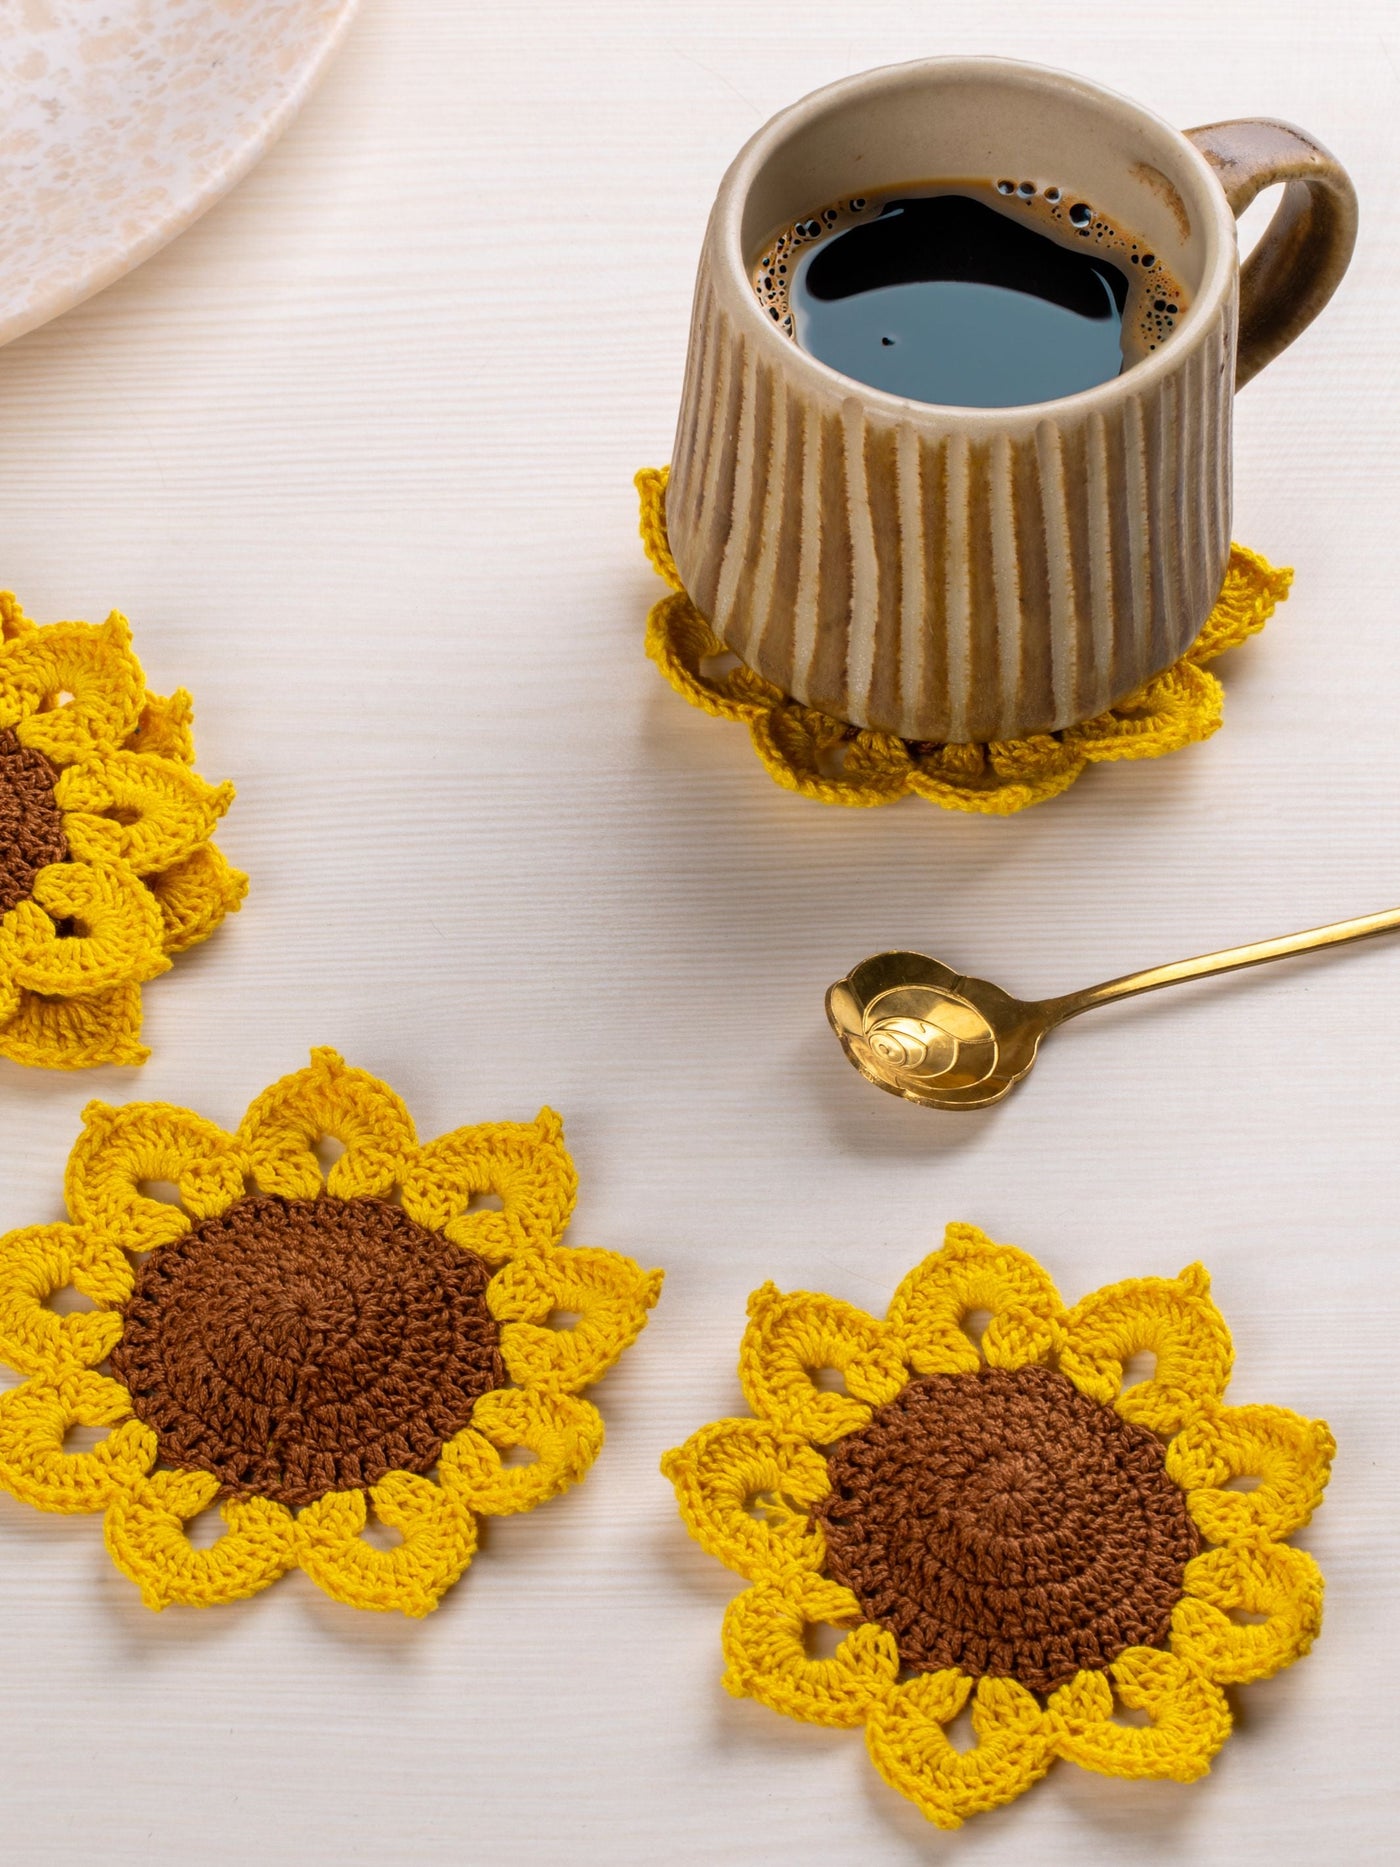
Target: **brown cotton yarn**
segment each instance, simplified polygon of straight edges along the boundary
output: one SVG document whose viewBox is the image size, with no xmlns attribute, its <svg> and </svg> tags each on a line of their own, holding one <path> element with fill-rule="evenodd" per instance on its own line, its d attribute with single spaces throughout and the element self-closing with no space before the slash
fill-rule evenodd
<svg viewBox="0 0 1400 1867">
<path fill-rule="evenodd" d="M 1043 1693 L 1085 1668 L 1102 1668 L 1132 1645 L 1164 1646 L 1187 1563 L 1200 1546 L 1182 1494 L 1166 1475 L 1162 1447 L 1152 1434 L 1082 1396 L 1061 1373 L 1034 1367 L 919 1378 L 828 1453 L 832 1492 L 814 1509 L 826 1535 L 829 1572 L 855 1593 L 866 1616 L 894 1633 L 904 1666 L 917 1673 L 955 1667 L 972 1677 L 1006 1676 Z"/>
<path fill-rule="evenodd" d="M 492 1271 L 479 1256 L 418 1225 L 397 1207 L 375 1198 L 298 1200 L 251 1194 L 144 1260 L 125 1308 L 125 1334 L 110 1358 L 113 1371 L 130 1390 L 136 1415 L 156 1429 L 164 1463 L 213 1473 L 229 1494 L 255 1494 L 299 1506 L 332 1491 L 363 1487 L 396 1469 L 422 1473 L 432 1468 L 446 1439 L 468 1423 L 475 1400 L 507 1379 L 484 1294 Z"/>
<path fill-rule="evenodd" d="M 0 915 L 5 913 L 29 896 L 40 868 L 67 859 L 68 846 L 54 792 L 57 777 L 49 761 L 40 753 L 21 744 L 13 729 L 0 729 Z"/>
</svg>

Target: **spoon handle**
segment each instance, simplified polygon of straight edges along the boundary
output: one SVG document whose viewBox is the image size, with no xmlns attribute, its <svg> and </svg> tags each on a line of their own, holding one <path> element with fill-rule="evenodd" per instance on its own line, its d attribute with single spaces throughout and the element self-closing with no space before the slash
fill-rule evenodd
<svg viewBox="0 0 1400 1867">
<path fill-rule="evenodd" d="M 1095 1007 L 1159 988 L 1400 930 L 1400 908 L 1265 941 L 1249 944 L 1129 974 L 1077 992 L 1043 1002 L 1041 1008 L 1053 1026 Z"/>
</svg>

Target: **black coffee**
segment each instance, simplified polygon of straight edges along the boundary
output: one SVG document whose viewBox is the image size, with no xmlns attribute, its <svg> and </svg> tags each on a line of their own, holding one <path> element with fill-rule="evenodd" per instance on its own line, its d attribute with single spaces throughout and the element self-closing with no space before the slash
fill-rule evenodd
<svg viewBox="0 0 1400 1867">
<path fill-rule="evenodd" d="M 989 407 L 1045 402 L 1105 382 L 1166 338 L 1181 314 L 1183 299 L 1153 253 L 1116 231 L 1087 203 L 1062 201 L 1059 189 L 1003 182 L 998 184 L 931 184 L 845 201 L 794 224 L 765 253 L 755 271 L 755 287 L 771 315 L 802 347 L 841 373 L 886 391 L 928 403 Z"/>
</svg>

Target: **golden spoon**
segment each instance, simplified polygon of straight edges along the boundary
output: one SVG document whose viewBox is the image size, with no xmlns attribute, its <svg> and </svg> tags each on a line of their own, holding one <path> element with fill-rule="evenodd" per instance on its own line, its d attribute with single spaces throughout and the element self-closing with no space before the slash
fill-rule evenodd
<svg viewBox="0 0 1400 1867">
<path fill-rule="evenodd" d="M 913 952 L 885 952 L 866 959 L 827 991 L 826 1012 L 849 1060 L 874 1085 L 911 1102 L 944 1109 L 976 1109 L 1000 1100 L 1030 1071 L 1044 1036 L 1063 1022 L 1092 1008 L 1162 987 L 1399 930 L 1400 908 L 1384 912 L 1137 972 L 1065 996 L 1030 1002 L 1017 1000 L 987 981 L 960 975 L 934 958 Z"/>
</svg>

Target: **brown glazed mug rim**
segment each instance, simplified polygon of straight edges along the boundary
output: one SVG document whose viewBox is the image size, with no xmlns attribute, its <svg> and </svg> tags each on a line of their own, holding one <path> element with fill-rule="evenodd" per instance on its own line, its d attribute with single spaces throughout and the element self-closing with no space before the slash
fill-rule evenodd
<svg viewBox="0 0 1400 1867">
<path fill-rule="evenodd" d="M 1184 133 L 1142 104 L 1093 80 L 1049 66 L 997 56 L 927 58 L 872 68 L 814 90 L 769 118 L 739 151 L 722 179 L 711 214 L 711 260 L 725 278 L 730 309 L 747 320 L 754 338 L 780 367 L 830 394 L 833 389 L 906 420 L 916 415 L 976 431 L 1000 431 L 1024 421 L 1038 422 L 1056 411 L 1108 406 L 1178 371 L 1200 342 L 1210 341 L 1221 304 L 1232 288 L 1239 266 L 1236 220 L 1215 170 Z M 1072 394 L 1040 402 L 984 408 L 923 402 L 865 384 L 823 363 L 774 327 L 763 311 L 748 276 L 753 257 L 744 250 L 743 223 L 748 198 L 760 174 L 789 138 L 820 123 L 822 117 L 865 92 L 874 96 L 893 85 L 902 88 L 921 76 L 942 84 L 973 78 L 1000 80 L 1129 114 L 1167 143 L 1180 164 L 1170 181 L 1190 187 L 1206 250 L 1202 279 L 1171 342 L 1104 382 Z"/>
</svg>

